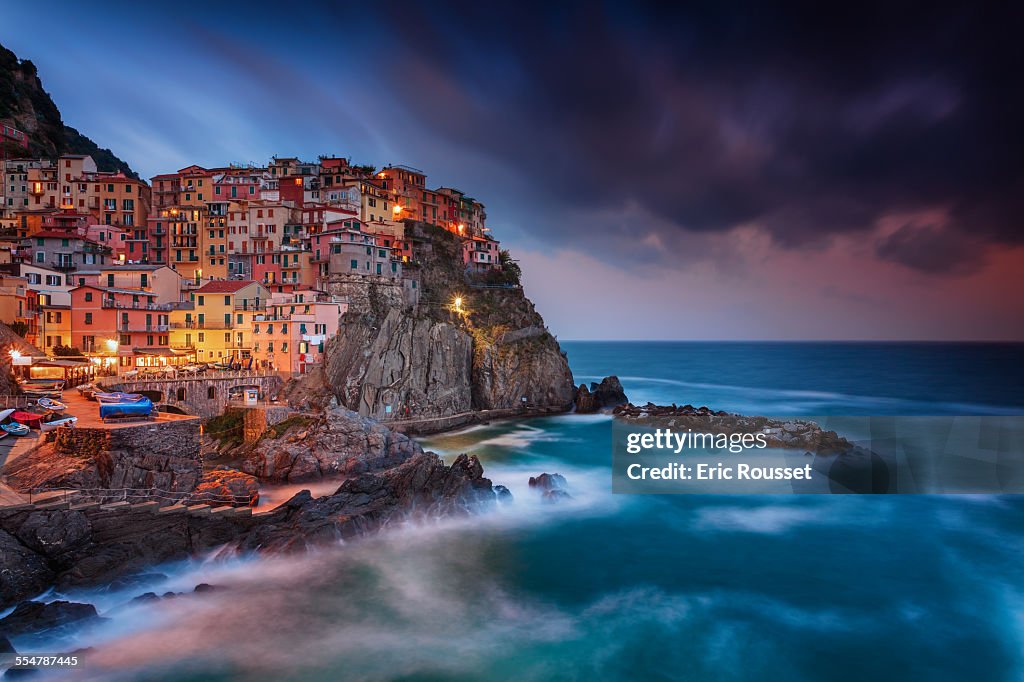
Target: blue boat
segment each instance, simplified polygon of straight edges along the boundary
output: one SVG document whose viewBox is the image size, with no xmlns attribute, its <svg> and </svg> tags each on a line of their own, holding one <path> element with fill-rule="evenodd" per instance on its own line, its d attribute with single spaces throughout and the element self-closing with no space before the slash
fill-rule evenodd
<svg viewBox="0 0 1024 682">
<path fill-rule="evenodd" d="M 132 417 L 147 418 L 151 415 L 154 406 L 151 400 L 142 396 L 138 396 L 138 400 L 118 402 L 105 402 L 101 401 L 100 408 L 100 418 L 105 421 L 109 418 L 128 418 Z"/>
<path fill-rule="evenodd" d="M 28 435 L 30 431 L 29 427 L 20 423 L 14 422 L 12 423 L 0 425 L 0 428 L 6 433 L 15 436 L 19 436 L 19 437 Z"/>
</svg>

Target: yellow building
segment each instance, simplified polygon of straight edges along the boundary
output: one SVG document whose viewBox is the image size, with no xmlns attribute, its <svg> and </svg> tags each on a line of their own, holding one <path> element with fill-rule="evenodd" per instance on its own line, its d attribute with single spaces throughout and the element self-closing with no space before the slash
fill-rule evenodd
<svg viewBox="0 0 1024 682">
<path fill-rule="evenodd" d="M 190 302 L 172 311 L 170 315 L 170 346 L 175 349 L 195 349 L 198 362 L 221 362 L 246 360 L 251 357 L 253 316 L 257 314 L 263 314 L 271 293 L 259 283 L 251 280 L 211 281 L 190 293 Z"/>
</svg>

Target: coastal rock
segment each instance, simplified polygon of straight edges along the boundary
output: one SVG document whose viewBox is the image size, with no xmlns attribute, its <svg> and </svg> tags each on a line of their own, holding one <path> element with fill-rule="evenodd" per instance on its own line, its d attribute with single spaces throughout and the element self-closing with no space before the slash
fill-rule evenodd
<svg viewBox="0 0 1024 682">
<path fill-rule="evenodd" d="M 506 504 L 513 502 L 513 496 L 510 490 L 505 485 L 495 485 L 494 490 L 496 498 L 499 503 Z"/>
<path fill-rule="evenodd" d="M 551 489 L 543 492 L 542 499 L 547 502 L 557 502 L 572 499 L 572 497 L 566 490 L 560 489 Z"/>
<path fill-rule="evenodd" d="M 4 530 L 0 530 L 0 608 L 40 593 L 51 584 L 55 576 L 44 558 L 23 545 L 15 537 Z"/>
<path fill-rule="evenodd" d="M 240 507 L 250 506 L 255 507 L 259 499 L 259 482 L 255 476 L 231 469 L 219 468 L 204 473 L 199 485 L 189 497 L 189 503 L 207 503 Z"/>
<path fill-rule="evenodd" d="M 89 620 L 98 619 L 98 613 L 93 605 L 59 600 L 48 603 L 34 601 L 22 602 L 7 616 L 0 620 L 0 633 L 6 637 L 34 634 L 62 626 Z"/>
<path fill-rule="evenodd" d="M 267 433 L 250 450 L 242 467 L 243 471 L 264 480 L 283 482 L 300 482 L 320 480 L 325 477 L 346 476 L 383 469 L 401 464 L 422 450 L 416 442 L 403 434 L 392 431 L 379 422 L 361 416 L 350 410 L 339 407 L 325 411 L 322 417 L 313 421 L 306 419 L 286 420 Z"/>
<path fill-rule="evenodd" d="M 448 231 L 409 222 L 405 225 L 420 279 L 420 305 L 413 306 L 398 287 L 361 278 L 334 277 L 329 287 L 332 294 L 346 297 L 350 303 L 338 334 L 326 343 L 323 376 L 296 383 L 323 382 L 323 396 L 332 392 L 340 404 L 367 417 L 410 419 L 449 417 L 480 410 L 535 408 L 566 411 L 572 405 L 575 390 L 567 359 L 522 289 L 516 286 L 467 289 L 461 242 Z M 463 311 L 452 311 L 447 304 L 458 297 L 464 300 Z M 306 386 L 294 394 L 313 395 L 317 392 Z"/>
<path fill-rule="evenodd" d="M 591 382 L 589 390 L 583 383 L 577 388 L 575 400 L 576 412 L 581 414 L 594 413 L 604 409 L 611 408 L 628 403 L 624 390 L 617 376 L 612 375 L 604 378 L 600 383 Z"/>
<path fill-rule="evenodd" d="M 306 490 L 278 509 L 263 516 L 262 522 L 243 538 L 240 544 L 243 549 L 275 550 L 301 548 L 313 543 L 348 539 L 374 531 L 392 520 L 401 520 L 415 514 L 420 516 L 461 515 L 478 511 L 494 503 L 495 497 L 490 480 L 484 478 L 482 466 L 475 456 L 460 455 L 449 467 L 434 453 L 420 452 L 398 466 L 378 472 L 364 473 L 344 481 L 333 495 L 313 499 Z"/>
<path fill-rule="evenodd" d="M 559 474 L 543 473 L 536 477 L 530 477 L 528 483 L 530 488 L 539 490 L 543 492 L 559 489 L 564 489 L 568 486 L 565 478 Z"/>
<path fill-rule="evenodd" d="M 6 637 L 0 636 L 0 654 L 17 653 L 15 649 L 11 643 Z"/>
<path fill-rule="evenodd" d="M 144 424 L 116 429 L 96 429 L 88 428 L 60 429 L 50 433 L 46 441 L 5 467 L 4 474 L 7 484 L 19 491 L 66 488 L 115 491 L 109 494 L 78 495 L 80 500 L 111 501 L 119 498 L 119 491 L 127 489 L 137 492 L 159 490 L 164 497 L 182 497 L 193 490 L 199 482 L 202 472 L 200 452 L 199 422 L 194 419 L 172 423 L 164 423 L 157 428 Z"/>
</svg>

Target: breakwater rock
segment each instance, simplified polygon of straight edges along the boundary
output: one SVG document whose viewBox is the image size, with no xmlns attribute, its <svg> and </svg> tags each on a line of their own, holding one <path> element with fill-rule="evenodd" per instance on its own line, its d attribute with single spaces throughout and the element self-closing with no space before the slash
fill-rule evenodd
<svg viewBox="0 0 1024 682">
<path fill-rule="evenodd" d="M 585 384 L 580 384 L 576 392 L 575 402 L 576 412 L 582 414 L 594 413 L 604 409 L 617 407 L 628 403 L 627 397 L 617 376 L 612 375 L 604 378 L 600 383 L 591 382 L 589 390 Z"/>
<path fill-rule="evenodd" d="M 679 405 L 661 406 L 649 403 L 643 406 L 637 406 L 630 403 L 616 407 L 613 411 L 615 418 L 627 424 L 652 428 L 667 428 L 678 432 L 689 430 L 698 433 L 725 434 L 763 434 L 767 447 L 804 449 L 820 454 L 848 453 L 855 445 L 833 431 L 824 431 L 815 421 L 799 419 L 782 420 L 759 416 L 747 416 L 712 410 L 705 406 Z"/>
</svg>

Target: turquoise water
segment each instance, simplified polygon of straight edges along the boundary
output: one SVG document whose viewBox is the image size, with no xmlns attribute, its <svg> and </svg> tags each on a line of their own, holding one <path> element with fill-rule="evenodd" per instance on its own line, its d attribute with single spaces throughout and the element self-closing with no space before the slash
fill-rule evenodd
<svg viewBox="0 0 1024 682">
<path fill-rule="evenodd" d="M 609 417 L 568 415 L 517 423 L 501 423 L 428 439 L 426 445 L 447 456 L 470 451 L 480 456 L 491 478 L 512 488 L 516 503 L 482 518 L 425 521 L 347 546 L 276 559 L 216 558 L 177 568 L 154 589 L 186 590 L 200 582 L 231 585 L 230 590 L 154 604 L 125 606 L 131 592 L 89 594 L 112 620 L 76 640 L 95 649 L 87 679 L 130 679 L 685 680 L 1024 680 L 1024 505 L 1015 497 L 863 497 L 617 496 L 610 493 Z M 737 411 L 783 414 L 936 414 L 1021 412 L 1021 346 L 790 344 L 568 344 L 564 345 L 579 381 L 617 372 L 633 402 L 686 402 Z M 565 504 L 544 504 L 528 491 L 526 479 L 545 470 L 566 475 L 574 498 Z"/>
</svg>

